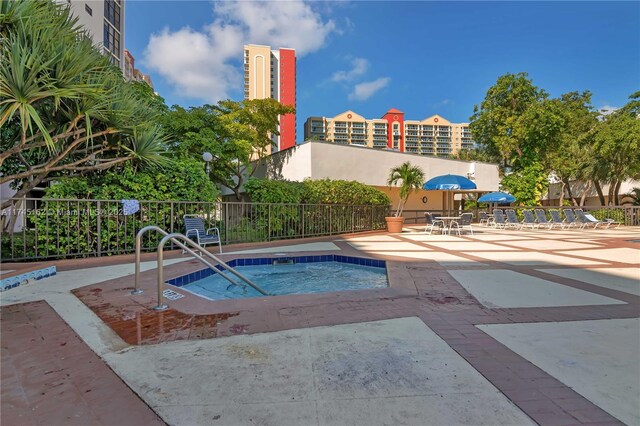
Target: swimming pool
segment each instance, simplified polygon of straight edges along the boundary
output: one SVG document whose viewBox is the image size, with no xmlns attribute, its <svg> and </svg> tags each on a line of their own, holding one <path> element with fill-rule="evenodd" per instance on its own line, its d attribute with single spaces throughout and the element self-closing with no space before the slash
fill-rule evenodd
<svg viewBox="0 0 640 426">
<path fill-rule="evenodd" d="M 388 287 L 385 261 L 330 255 L 328 256 L 310 256 L 294 258 L 238 259 L 228 264 L 272 295 L 289 295 L 380 288 Z M 232 284 L 213 270 L 206 269 L 167 282 L 211 300 L 219 300 L 258 297 L 264 297 L 260 293 L 248 286 Z M 239 284 L 243 284 L 241 280 L 228 273 L 226 274 Z M 239 260 L 242 264 L 238 265 Z"/>
</svg>

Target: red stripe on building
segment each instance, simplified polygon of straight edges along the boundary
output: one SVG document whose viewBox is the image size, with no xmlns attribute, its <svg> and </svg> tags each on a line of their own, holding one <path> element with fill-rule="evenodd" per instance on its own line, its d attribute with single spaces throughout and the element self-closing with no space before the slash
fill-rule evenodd
<svg viewBox="0 0 640 426">
<path fill-rule="evenodd" d="M 285 105 L 296 107 L 296 63 L 295 50 L 289 49 L 279 49 L 280 60 L 279 102 Z M 282 150 L 295 146 L 296 142 L 296 116 L 294 112 L 280 117 L 280 144 L 279 149 Z"/>
</svg>

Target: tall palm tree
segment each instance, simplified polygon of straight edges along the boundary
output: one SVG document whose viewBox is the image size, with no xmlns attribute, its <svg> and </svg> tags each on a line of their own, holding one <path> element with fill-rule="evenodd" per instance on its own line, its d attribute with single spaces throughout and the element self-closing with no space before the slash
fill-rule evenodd
<svg viewBox="0 0 640 426">
<path fill-rule="evenodd" d="M 418 166 L 412 166 L 410 162 L 406 162 L 401 165 L 391 169 L 387 184 L 390 186 L 395 186 L 399 184 L 400 188 L 400 196 L 397 208 L 394 216 L 399 217 L 401 216 L 404 206 L 410 194 L 414 191 L 422 188 L 425 179 L 423 170 Z"/>
<path fill-rule="evenodd" d="M 22 197 L 39 184 L 64 176 L 99 172 L 126 162 L 134 162 L 142 166 L 163 164 L 167 161 L 163 154 L 167 140 L 153 123 L 157 117 L 156 112 L 141 99 L 130 83 L 125 82 L 121 72 L 97 49 L 65 5 L 60 5 L 47 1 L 16 0 L 12 1 L 0 0 L 0 127 L 0 183 L 12 182 L 17 190 L 15 197 Z M 12 200 L 4 200 L 0 208 L 5 208 Z"/>
</svg>

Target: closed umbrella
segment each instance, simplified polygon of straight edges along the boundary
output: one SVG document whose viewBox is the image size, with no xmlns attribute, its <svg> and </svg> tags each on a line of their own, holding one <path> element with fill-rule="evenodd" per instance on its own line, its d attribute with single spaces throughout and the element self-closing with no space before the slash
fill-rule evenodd
<svg viewBox="0 0 640 426">
<path fill-rule="evenodd" d="M 437 176 L 429 180 L 423 185 L 423 189 L 428 190 L 443 190 L 447 191 L 456 190 L 463 190 L 478 189 L 475 183 L 464 176 L 448 174 L 446 175 Z M 450 210 L 450 197 L 447 197 L 447 209 Z"/>
</svg>

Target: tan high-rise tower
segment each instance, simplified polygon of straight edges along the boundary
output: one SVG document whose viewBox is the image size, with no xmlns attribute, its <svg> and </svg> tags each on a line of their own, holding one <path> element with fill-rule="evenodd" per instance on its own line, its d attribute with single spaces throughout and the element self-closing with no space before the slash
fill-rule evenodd
<svg viewBox="0 0 640 426">
<path fill-rule="evenodd" d="M 296 107 L 296 58 L 294 49 L 282 48 L 272 51 L 270 46 L 248 44 L 244 46 L 244 99 L 259 99 L 272 98 L 277 100 L 284 105 Z M 280 135 L 274 138 L 274 145 L 278 151 L 295 146 L 296 140 L 296 118 L 295 114 L 286 114 L 280 117 L 279 129 Z"/>
</svg>

